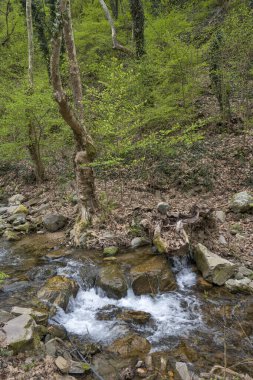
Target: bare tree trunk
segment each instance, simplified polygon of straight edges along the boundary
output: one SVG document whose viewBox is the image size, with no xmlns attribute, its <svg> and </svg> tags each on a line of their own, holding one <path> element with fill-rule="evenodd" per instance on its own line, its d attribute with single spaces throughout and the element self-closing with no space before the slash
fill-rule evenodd
<svg viewBox="0 0 253 380">
<path fill-rule="evenodd" d="M 109 23 L 111 28 L 112 38 L 113 49 L 122 51 L 128 54 L 133 55 L 132 51 L 128 49 L 119 43 L 117 39 L 117 34 L 113 19 L 107 6 L 104 0 L 99 0 L 100 3 L 104 11 L 106 17 Z"/>
<path fill-rule="evenodd" d="M 30 119 L 28 127 L 28 140 L 29 138 L 28 148 L 34 167 L 35 176 L 38 183 L 43 182 L 45 174 L 43 163 L 41 158 L 40 149 L 39 143 L 40 143 L 38 135 L 37 137 L 36 127 L 30 117 L 30 112 L 27 108 L 26 113 Z M 34 58 L 33 33 L 32 10 L 32 0 L 26 0 L 26 17 L 27 25 L 28 47 L 28 85 L 29 83 L 28 95 L 32 96 L 34 92 L 33 66 Z"/>
<path fill-rule="evenodd" d="M 59 6 L 58 13 L 60 17 L 56 22 L 58 25 L 58 29 L 52 40 L 51 71 L 52 82 L 55 98 L 59 106 L 59 110 L 62 116 L 73 132 L 76 144 L 75 167 L 77 191 L 79 200 L 81 224 L 79 226 L 86 227 L 91 221 L 92 214 L 97 206 L 97 200 L 95 194 L 94 176 L 91 164 L 94 159 L 96 153 L 94 144 L 92 139 L 84 125 L 84 113 L 82 99 L 82 87 L 73 34 L 71 17 L 70 0 L 59 0 Z M 72 108 L 63 89 L 60 71 L 60 55 L 62 40 L 62 30 L 69 60 L 69 67 L 71 84 L 74 102 L 74 111 Z"/>
<path fill-rule="evenodd" d="M 136 54 L 138 58 L 139 58 L 145 54 L 145 50 L 144 47 L 145 43 L 144 36 L 144 12 L 143 5 L 141 0 L 129 0 L 130 4 L 130 9 L 132 17 L 133 23 L 133 35 L 136 47 Z"/>
</svg>

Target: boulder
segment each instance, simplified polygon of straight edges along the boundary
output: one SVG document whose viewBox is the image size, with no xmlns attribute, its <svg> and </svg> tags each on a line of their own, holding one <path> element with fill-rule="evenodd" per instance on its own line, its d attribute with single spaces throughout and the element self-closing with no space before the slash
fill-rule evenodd
<svg viewBox="0 0 253 380">
<path fill-rule="evenodd" d="M 61 214 L 49 214 L 44 217 L 43 218 L 43 223 L 45 228 L 50 232 L 55 232 L 61 229 L 65 226 L 67 222 L 67 218 Z"/>
<path fill-rule="evenodd" d="M 199 243 L 195 246 L 194 251 L 194 257 L 197 267 L 200 271 L 206 280 L 213 283 L 217 285 L 223 285 L 230 278 L 235 274 L 237 268 L 236 265 L 227 260 L 222 258 L 208 250 L 205 246 Z"/>
<path fill-rule="evenodd" d="M 49 314 L 47 311 L 43 310 L 37 310 L 30 308 L 26 308 L 17 306 L 15 306 L 11 308 L 11 313 L 15 315 L 28 315 L 32 316 L 35 321 L 40 324 L 43 324 L 47 322 Z"/>
<path fill-rule="evenodd" d="M 165 202 L 159 202 L 157 206 L 157 211 L 162 214 L 165 215 L 166 215 L 167 211 L 168 213 L 169 208 L 169 204 Z"/>
<path fill-rule="evenodd" d="M 21 194 L 16 194 L 14 195 L 8 199 L 9 206 L 10 205 L 18 205 L 22 203 L 24 201 L 25 197 Z"/>
<path fill-rule="evenodd" d="M 122 357 L 138 357 L 142 355 L 144 355 L 150 351 L 151 347 L 151 345 L 147 339 L 136 334 L 130 334 L 126 336 L 125 336 L 114 341 L 107 349 L 109 352 L 113 353 Z"/>
<path fill-rule="evenodd" d="M 146 246 L 144 245 L 148 245 L 150 244 L 149 240 L 143 237 L 136 237 L 132 239 L 131 244 L 131 248 L 135 249 L 139 247 Z"/>
<path fill-rule="evenodd" d="M 127 283 L 124 275 L 117 265 L 115 264 L 109 264 L 109 265 L 102 267 L 99 273 L 97 281 L 97 286 L 104 290 L 108 297 L 119 299 L 127 295 Z"/>
<path fill-rule="evenodd" d="M 229 206 L 232 211 L 235 212 L 242 212 L 240 213 L 247 212 L 253 210 L 253 196 L 246 191 L 244 191 L 235 194 L 232 199 Z"/>
<path fill-rule="evenodd" d="M 246 277 L 244 278 L 239 280 L 235 279 L 229 279 L 225 284 L 226 288 L 232 292 L 233 293 L 241 292 L 246 293 L 253 294 L 253 280 L 250 279 Z"/>
<path fill-rule="evenodd" d="M 156 294 L 160 292 L 164 292 L 174 290 L 176 289 L 176 281 L 174 275 L 169 266 L 168 262 L 166 258 L 161 256 L 155 256 L 151 258 L 136 266 L 132 267 L 130 273 L 132 281 L 132 286 L 133 290 L 136 295 L 147 294 Z"/>
<path fill-rule="evenodd" d="M 119 250 L 120 249 L 116 246 L 108 246 L 110 247 L 105 247 L 103 251 L 103 254 L 106 256 L 113 256 L 117 254 Z"/>
<path fill-rule="evenodd" d="M 28 348 L 30 345 L 34 346 L 35 330 L 36 324 L 32 317 L 26 313 L 15 318 L 10 320 L 3 325 L 0 337 L 0 347 L 8 347 L 12 349 L 16 352 L 20 351 L 20 350 Z"/>
<path fill-rule="evenodd" d="M 75 297 L 78 291 L 79 287 L 76 281 L 72 279 L 62 276 L 57 275 L 49 279 L 43 287 L 38 291 L 37 295 L 39 299 L 60 307 L 66 310 L 70 297 L 73 296 Z"/>
</svg>

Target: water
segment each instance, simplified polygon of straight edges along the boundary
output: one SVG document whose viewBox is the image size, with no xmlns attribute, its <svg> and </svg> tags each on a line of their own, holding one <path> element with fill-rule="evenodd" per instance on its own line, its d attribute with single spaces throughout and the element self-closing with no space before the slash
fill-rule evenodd
<svg viewBox="0 0 253 380">
<path fill-rule="evenodd" d="M 151 314 L 153 322 L 145 327 L 135 326 L 135 329 L 145 335 L 155 348 L 160 346 L 165 339 L 178 336 L 187 336 L 193 330 L 197 328 L 202 324 L 200 308 L 199 302 L 196 297 L 191 291 L 191 287 L 196 283 L 196 275 L 192 271 L 185 258 L 182 262 L 179 259 L 174 262 L 174 270 L 176 274 L 179 290 L 153 296 L 146 295 L 136 296 L 130 288 L 128 291 L 127 296 L 119 300 L 110 299 L 99 289 L 92 288 L 87 290 L 81 289 L 78 294 L 75 300 L 72 300 L 66 313 L 61 309 L 56 316 L 56 320 L 66 328 L 68 332 L 84 336 L 94 341 L 107 344 L 116 338 L 125 334 L 127 330 L 127 326 L 124 322 L 117 320 L 97 320 L 96 317 L 97 312 L 106 306 L 111 305 L 124 309 L 124 308 L 139 311 L 143 311 Z"/>
</svg>

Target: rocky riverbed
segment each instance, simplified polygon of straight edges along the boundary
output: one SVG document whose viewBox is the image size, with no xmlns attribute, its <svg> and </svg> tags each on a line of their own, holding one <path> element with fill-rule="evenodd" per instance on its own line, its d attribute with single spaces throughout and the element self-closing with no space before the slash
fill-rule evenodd
<svg viewBox="0 0 253 380">
<path fill-rule="evenodd" d="M 253 309 L 252 296 L 249 292 L 221 285 L 221 267 L 224 282 L 249 279 L 252 274 L 247 268 L 238 268 L 229 263 L 224 273 L 224 262 L 212 269 L 214 257 L 200 245 L 195 261 L 190 255 L 179 258 L 169 258 L 163 255 L 154 254 L 149 246 L 108 255 L 102 252 L 63 248 L 61 244 L 63 237 L 61 233 L 50 234 L 29 236 L 17 242 L 1 241 L 0 256 L 1 269 L 8 277 L 1 281 L 0 301 L 1 341 L 1 369 L 3 379 L 19 378 L 24 379 L 69 379 L 75 377 L 83 379 L 95 379 L 97 375 L 104 379 L 167 379 L 187 377 L 191 371 L 197 376 L 204 378 L 214 365 L 224 365 L 224 348 L 228 367 L 239 373 L 253 375 L 252 358 Z M 209 257 L 208 270 L 205 266 L 199 271 L 196 265 L 202 250 Z"/>
</svg>

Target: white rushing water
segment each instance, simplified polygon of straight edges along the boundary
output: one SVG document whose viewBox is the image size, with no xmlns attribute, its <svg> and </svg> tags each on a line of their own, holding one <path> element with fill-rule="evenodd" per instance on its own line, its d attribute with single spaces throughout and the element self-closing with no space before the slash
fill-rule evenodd
<svg viewBox="0 0 253 380">
<path fill-rule="evenodd" d="M 89 337 L 92 341 L 103 343 L 108 343 L 127 332 L 127 326 L 124 322 L 117 320 L 110 321 L 106 320 L 96 320 L 96 313 L 102 308 L 109 305 L 113 305 L 117 307 L 147 312 L 151 314 L 154 323 L 145 327 L 139 327 L 139 329 L 149 340 L 155 346 L 159 346 L 164 339 L 171 337 L 182 336 L 186 336 L 194 329 L 198 328 L 201 324 L 201 315 L 198 301 L 189 289 L 195 284 L 196 276 L 186 263 L 178 260 L 174 264 L 179 290 L 158 295 L 154 297 L 148 295 L 136 296 L 130 288 L 127 296 L 119 300 L 115 300 L 107 297 L 102 292 L 93 288 L 88 290 L 80 290 L 75 300 L 72 300 L 66 313 L 62 309 L 57 313 L 56 320 L 66 328 L 68 332 Z"/>
</svg>

